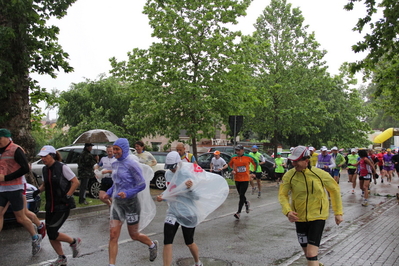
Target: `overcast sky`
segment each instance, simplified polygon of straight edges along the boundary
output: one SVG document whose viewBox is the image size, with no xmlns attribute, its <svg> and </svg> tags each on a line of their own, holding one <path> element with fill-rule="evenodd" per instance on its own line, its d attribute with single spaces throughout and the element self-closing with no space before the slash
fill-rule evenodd
<svg viewBox="0 0 399 266">
<path fill-rule="evenodd" d="M 109 58 L 115 57 L 119 60 L 127 60 L 127 52 L 135 48 L 148 48 L 154 40 L 151 36 L 152 31 L 148 24 L 148 17 L 141 13 L 146 0 L 79 0 L 68 9 L 68 14 L 60 20 L 50 20 L 60 28 L 59 41 L 65 51 L 69 53 L 70 63 L 74 69 L 73 73 L 66 74 L 61 72 L 56 80 L 46 76 L 32 75 L 41 85 L 49 90 L 55 88 L 59 90 L 67 90 L 71 84 L 80 82 L 87 78 L 92 80 L 97 78 L 99 74 L 104 73 L 108 74 L 110 67 Z M 337 74 L 341 64 L 346 61 L 351 62 L 360 59 L 364 56 L 354 54 L 351 50 L 351 46 L 361 39 L 361 35 L 352 31 L 359 17 L 365 16 L 363 4 L 357 4 L 354 11 L 347 11 L 342 8 L 349 0 L 287 0 L 294 7 L 299 7 L 305 19 L 304 25 L 309 25 L 309 32 L 315 32 L 317 42 L 321 44 L 320 48 L 328 51 L 324 59 L 327 61 L 330 73 Z M 254 0 L 247 11 L 247 16 L 239 19 L 239 24 L 234 30 L 240 30 L 245 34 L 251 34 L 254 30 L 253 25 L 266 6 L 270 4 L 270 0 Z"/>
</svg>

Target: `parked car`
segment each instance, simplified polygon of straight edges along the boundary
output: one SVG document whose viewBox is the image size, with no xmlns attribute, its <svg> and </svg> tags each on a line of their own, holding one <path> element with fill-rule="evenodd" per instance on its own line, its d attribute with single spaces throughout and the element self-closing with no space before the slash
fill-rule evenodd
<svg viewBox="0 0 399 266">
<path fill-rule="evenodd" d="M 63 147 L 56 150 L 61 154 L 63 164 L 64 163 L 67 164 L 75 174 L 78 178 L 78 160 L 79 156 L 83 150 L 84 145 L 74 145 L 72 146 Z M 94 198 L 98 198 L 99 196 L 100 184 L 95 177 L 89 180 L 88 187 L 89 195 Z M 31 164 L 31 168 L 33 173 L 40 183 L 42 182 L 42 169 L 44 165 L 41 159 Z M 103 156 L 107 156 L 106 150 L 106 146 L 100 145 L 95 144 L 92 149 L 91 154 L 98 155 L 100 160 Z"/>
<path fill-rule="evenodd" d="M 35 214 L 39 212 L 41 204 L 41 199 L 39 195 L 35 197 L 35 199 L 34 200 L 32 195 L 35 190 L 37 190 L 37 188 L 31 184 L 27 183 L 26 195 L 27 203 L 27 208 Z M 16 221 L 15 215 L 14 214 L 12 210 L 12 206 L 10 205 L 4 215 L 4 221 L 9 222 Z"/>
<path fill-rule="evenodd" d="M 157 165 L 153 167 L 154 172 L 154 176 L 151 182 L 151 184 L 155 185 L 155 187 L 162 190 L 167 188 L 166 187 L 165 171 L 164 167 L 166 156 L 169 152 L 151 152 L 151 153 L 155 158 L 157 162 Z"/>
<path fill-rule="evenodd" d="M 207 152 L 209 153 L 204 153 L 198 156 L 197 161 L 198 165 L 203 169 L 207 171 L 210 171 L 210 165 L 211 161 L 214 156 L 214 153 L 212 152 Z M 228 164 L 231 159 L 232 155 L 229 154 L 224 152 L 221 152 L 220 155 Z M 227 168 L 223 173 L 223 177 L 228 178 L 232 178 L 231 171 L 233 169 Z"/>
<path fill-rule="evenodd" d="M 275 179 L 275 166 L 274 168 L 275 163 L 274 158 L 273 158 L 269 155 L 265 153 L 262 153 L 265 159 L 265 163 L 261 165 L 262 169 L 262 179 L 276 180 Z"/>
</svg>

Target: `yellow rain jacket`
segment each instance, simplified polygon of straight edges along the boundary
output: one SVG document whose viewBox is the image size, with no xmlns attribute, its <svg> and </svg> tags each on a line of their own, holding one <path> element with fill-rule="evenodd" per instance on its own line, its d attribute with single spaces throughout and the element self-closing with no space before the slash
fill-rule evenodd
<svg viewBox="0 0 399 266">
<path fill-rule="evenodd" d="M 315 167 L 311 167 L 311 170 L 307 169 L 301 172 L 297 172 L 294 168 L 290 170 L 283 176 L 282 183 L 279 190 L 279 200 L 282 207 L 282 211 L 285 216 L 288 212 L 293 211 L 297 213 L 299 218 L 298 222 L 305 222 L 317 220 L 327 220 L 329 213 L 329 202 L 326 190 L 330 193 L 332 208 L 335 215 L 343 215 L 342 203 L 339 185 L 334 180 L 329 173 Z M 291 199 L 288 197 L 290 193 Z"/>
</svg>

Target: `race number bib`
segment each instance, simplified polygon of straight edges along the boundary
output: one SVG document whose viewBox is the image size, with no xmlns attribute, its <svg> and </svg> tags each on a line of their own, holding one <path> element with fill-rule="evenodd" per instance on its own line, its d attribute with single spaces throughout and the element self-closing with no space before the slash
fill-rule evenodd
<svg viewBox="0 0 399 266">
<path fill-rule="evenodd" d="M 171 216 L 166 216 L 165 221 L 165 223 L 173 225 L 176 223 L 176 218 Z"/>
<path fill-rule="evenodd" d="M 297 233 L 299 243 L 302 244 L 307 244 L 308 242 L 307 236 L 306 235 L 301 233 Z"/>
<path fill-rule="evenodd" d="M 126 215 L 126 220 L 128 224 L 130 224 L 137 223 L 138 221 L 138 215 L 135 213 L 129 213 L 127 214 Z"/>
<path fill-rule="evenodd" d="M 246 172 L 246 166 L 239 166 L 238 168 L 237 166 L 237 171 L 238 173 L 245 172 Z"/>
</svg>

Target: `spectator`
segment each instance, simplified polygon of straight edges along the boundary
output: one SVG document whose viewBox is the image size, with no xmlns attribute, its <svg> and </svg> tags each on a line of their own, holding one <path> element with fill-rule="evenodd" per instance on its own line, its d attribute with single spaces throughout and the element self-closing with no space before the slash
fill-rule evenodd
<svg viewBox="0 0 399 266">
<path fill-rule="evenodd" d="M 94 178 L 95 178 L 94 170 L 93 168 L 96 163 L 97 163 L 99 157 L 95 157 L 92 153 L 91 155 L 92 147 L 95 146 L 91 143 L 85 143 L 84 148 L 82 152 L 79 157 L 78 164 L 78 176 L 80 180 L 79 195 L 79 204 L 83 204 L 88 205 L 88 203 L 86 200 L 86 190 L 88 185 L 89 179 Z"/>
</svg>

